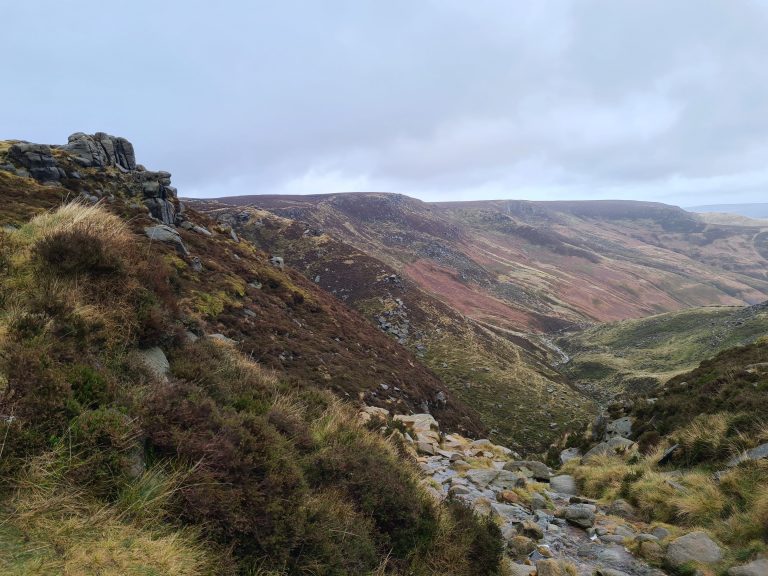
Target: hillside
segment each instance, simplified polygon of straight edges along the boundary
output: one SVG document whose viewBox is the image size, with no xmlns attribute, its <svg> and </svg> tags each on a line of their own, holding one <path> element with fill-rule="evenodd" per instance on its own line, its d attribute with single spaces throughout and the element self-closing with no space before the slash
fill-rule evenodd
<svg viewBox="0 0 768 576">
<path fill-rule="evenodd" d="M 768 406 L 768 345 L 764 337 L 750 345 L 726 349 L 688 372 L 678 375 L 652 391 L 652 397 L 641 397 L 611 407 L 611 415 L 616 420 L 597 422 L 585 438 L 568 438 L 570 449 L 563 453 L 564 473 L 571 475 L 585 494 L 602 502 L 614 502 L 612 509 L 621 511 L 622 516 L 652 523 L 664 528 L 653 543 L 635 542 L 631 549 L 674 574 L 727 574 L 732 576 L 765 574 L 768 566 L 768 430 L 765 417 Z M 577 446 L 581 441 L 590 451 L 581 458 Z M 670 541 L 679 532 L 689 532 L 686 536 Z"/>
<path fill-rule="evenodd" d="M 755 304 L 768 298 L 768 282 L 765 271 L 768 227 L 707 224 L 695 215 L 678 208 L 657 203 L 618 201 L 561 202 L 497 201 L 426 203 L 397 194 L 354 193 L 310 196 L 256 196 L 219 199 L 223 203 L 261 208 L 319 229 L 389 265 L 464 315 L 500 327 L 529 332 L 546 332 L 580 324 L 635 318 L 694 306 Z"/>
<path fill-rule="evenodd" d="M 322 229 L 254 208 L 237 208 L 215 201 L 188 201 L 190 205 L 226 226 L 232 226 L 242 238 L 248 239 L 267 252 L 278 255 L 291 267 L 303 272 L 306 277 L 364 315 L 383 332 L 413 351 L 417 358 L 435 372 L 459 399 L 476 410 L 496 440 L 517 449 L 542 451 L 564 428 L 587 422 L 595 410 L 592 401 L 571 387 L 551 366 L 558 357 L 546 340 L 533 335 L 498 327 L 469 317 L 426 291 L 413 280 L 385 262 L 354 247 Z M 516 410 L 517 417 L 509 418 L 510 410 Z"/>
<path fill-rule="evenodd" d="M 400 195 L 361 193 L 305 196 L 259 196 L 185 201 L 191 206 L 248 238 L 357 310 L 412 351 L 436 373 L 457 396 L 477 411 L 495 440 L 523 449 L 542 450 L 567 427 L 583 423 L 595 411 L 593 400 L 604 400 L 616 391 L 587 386 L 575 389 L 558 373 L 565 357 L 553 342 L 558 335 L 601 322 L 641 317 L 703 305 L 743 305 L 763 301 L 768 295 L 763 242 L 768 232 L 761 224 L 713 224 L 683 210 L 661 204 L 634 202 L 538 202 L 508 201 L 426 203 Z"/>
<path fill-rule="evenodd" d="M 649 392 L 675 375 L 692 369 L 701 362 L 724 350 L 737 346 L 749 344 L 768 333 L 768 303 L 763 303 L 747 307 L 715 307 L 695 308 L 638 319 L 600 325 L 560 337 L 556 341 L 570 357 L 570 361 L 560 366 L 564 373 L 578 386 L 588 388 L 590 394 L 608 396 L 622 392 Z"/>
<path fill-rule="evenodd" d="M 497 574 L 502 546 L 496 527 L 457 504 L 438 502 L 427 492 L 400 431 L 371 431 L 355 415 L 362 402 L 404 414 L 427 409 L 439 416 L 445 429 L 475 435 L 483 430 L 476 418 L 414 355 L 298 273 L 275 264 L 250 243 L 179 204 L 168 173 L 148 171 L 136 163 L 129 142 L 102 134 L 77 134 L 64 146 L 52 147 L 11 141 L 0 146 L 0 420 L 3 437 L 0 453 L 0 572 L 11 574 L 368 574 Z"/>
</svg>

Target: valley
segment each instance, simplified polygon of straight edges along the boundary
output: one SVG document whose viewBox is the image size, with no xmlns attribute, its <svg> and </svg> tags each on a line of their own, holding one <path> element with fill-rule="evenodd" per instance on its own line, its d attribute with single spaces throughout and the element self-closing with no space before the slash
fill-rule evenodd
<svg viewBox="0 0 768 576">
<path fill-rule="evenodd" d="M 10 574 L 148 573 L 211 576 L 322 574 L 501 576 L 658 576 L 763 569 L 765 532 L 766 382 L 768 314 L 764 224 L 752 220 L 695 216 L 674 207 L 648 203 L 496 202 L 428 204 L 399 195 L 371 194 L 180 201 L 169 173 L 137 165 L 130 142 L 109 135 L 76 133 L 58 147 L 9 140 L 0 144 L 0 426 L 4 426 L 0 470 L 8 481 L 0 490 L 0 568 Z"/>
<path fill-rule="evenodd" d="M 672 206 L 638 202 L 544 202 L 498 201 L 429 204 L 397 194 L 352 193 L 320 196 L 259 196 L 186 201 L 194 208 L 227 225 L 268 252 L 276 254 L 413 351 L 460 398 L 479 413 L 493 439 L 519 449 L 540 451 L 567 429 L 585 425 L 599 408 L 632 386 L 643 391 L 728 346 L 748 342 L 766 327 L 766 318 L 759 313 L 731 335 L 721 314 L 705 319 L 707 305 L 735 311 L 768 299 L 763 239 L 768 229 L 761 221 L 714 222 Z M 643 329 L 676 351 L 664 356 L 662 346 L 638 348 Z M 723 319 L 723 329 L 710 339 L 708 320 Z M 646 328 L 623 328 L 642 318 L 649 318 Z M 697 340 L 693 351 L 682 350 L 683 340 Z M 662 322 L 665 313 L 677 321 Z M 623 342 L 618 334 L 629 330 Z"/>
</svg>

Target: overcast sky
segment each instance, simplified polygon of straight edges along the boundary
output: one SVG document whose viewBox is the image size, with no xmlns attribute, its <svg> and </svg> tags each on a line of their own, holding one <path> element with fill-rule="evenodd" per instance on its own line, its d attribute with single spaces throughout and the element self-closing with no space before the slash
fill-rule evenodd
<svg viewBox="0 0 768 576">
<path fill-rule="evenodd" d="M 103 131 L 127 137 L 135 145 L 138 161 L 151 169 L 169 170 L 182 196 L 207 196 L 267 193 L 322 193 L 344 191 L 394 191 L 428 200 L 510 198 L 622 198 L 656 200 L 682 205 L 767 201 L 768 179 L 768 0 L 316 0 L 232 1 L 163 0 L 120 2 L 88 0 L 0 1 L 2 18 L 1 51 L 0 137 L 63 144 L 70 133 Z"/>
</svg>

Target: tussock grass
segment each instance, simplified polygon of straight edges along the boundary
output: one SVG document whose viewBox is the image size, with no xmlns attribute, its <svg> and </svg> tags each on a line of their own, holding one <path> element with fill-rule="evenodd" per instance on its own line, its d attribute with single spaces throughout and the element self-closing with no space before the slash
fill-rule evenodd
<svg viewBox="0 0 768 576">
<path fill-rule="evenodd" d="M 173 576 L 202 576 L 216 574 L 216 554 L 210 546 L 204 546 L 194 531 L 174 528 L 161 522 L 164 499 L 156 497 L 142 500 L 133 499 L 130 515 L 118 505 L 105 505 L 67 482 L 67 459 L 65 454 L 53 452 L 34 459 L 19 479 L 15 493 L 3 506 L 8 515 L 0 530 L 0 567 L 4 573 L 14 574 L 43 575 L 58 573 L 75 575 L 98 574 L 113 575 L 158 573 Z M 156 470 L 136 480 L 136 484 L 155 483 L 157 493 L 167 493 L 173 490 L 173 477 L 165 477 Z"/>
</svg>

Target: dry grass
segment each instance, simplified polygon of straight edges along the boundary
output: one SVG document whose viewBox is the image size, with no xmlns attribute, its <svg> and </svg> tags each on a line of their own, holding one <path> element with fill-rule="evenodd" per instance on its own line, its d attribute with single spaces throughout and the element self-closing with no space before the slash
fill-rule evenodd
<svg viewBox="0 0 768 576">
<path fill-rule="evenodd" d="M 18 239 L 30 245 L 43 240 L 57 234 L 68 232 L 84 232 L 112 245 L 117 249 L 124 249 L 132 242 L 132 235 L 124 221 L 117 216 L 112 214 L 99 205 L 87 205 L 77 202 L 63 205 L 54 211 L 46 212 L 35 217 L 17 231 L 15 235 Z"/>
<path fill-rule="evenodd" d="M 75 576 L 96 574 L 113 575 L 166 574 L 170 576 L 202 576 L 215 574 L 215 554 L 203 548 L 192 531 L 174 530 L 155 521 L 162 510 L 162 498 L 158 494 L 172 491 L 172 479 L 165 478 L 159 482 L 161 476 L 157 471 L 146 473 L 153 478 L 138 478 L 136 484 L 156 483 L 156 497 L 145 499 L 139 511 L 139 499 L 130 510 L 93 501 L 63 480 L 62 454 L 49 453 L 34 460 L 19 481 L 17 490 L 6 506 L 7 515 L 0 529 L 0 567 L 4 573 L 40 576 L 57 573 Z"/>
</svg>

